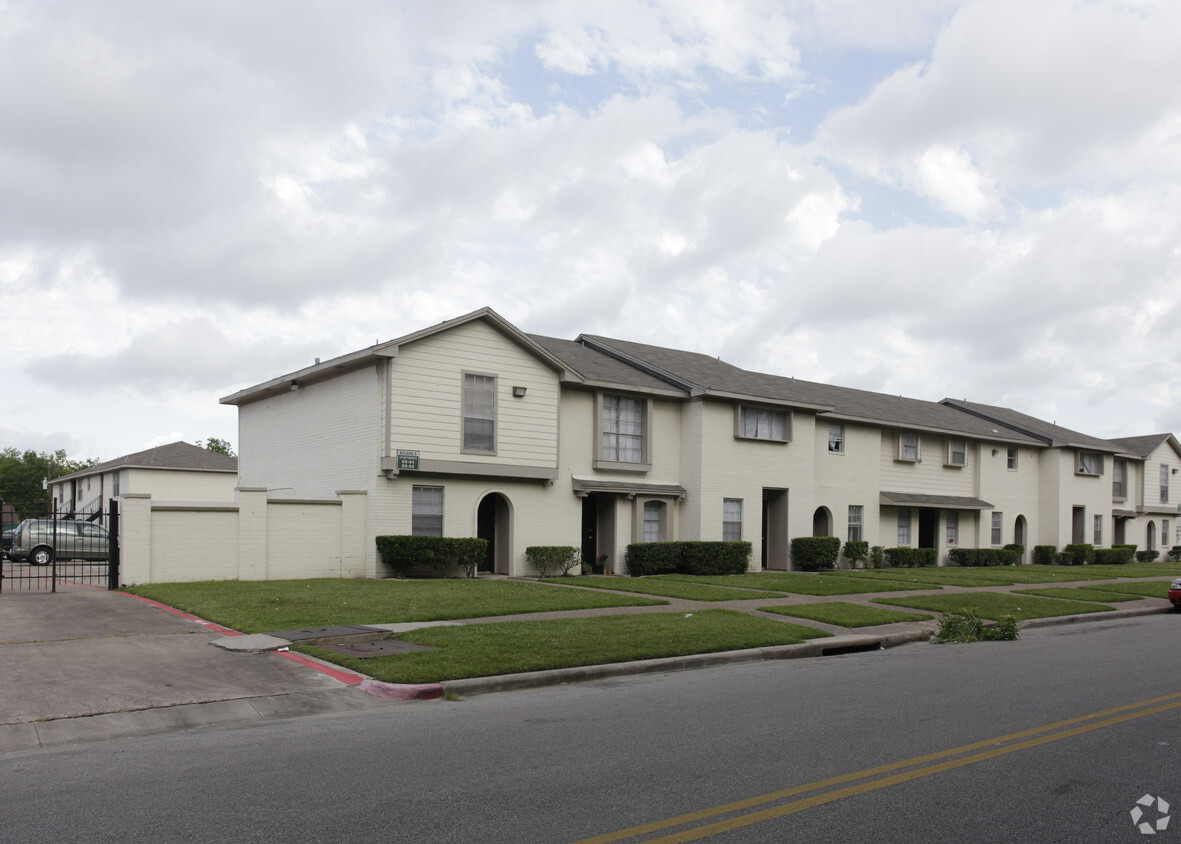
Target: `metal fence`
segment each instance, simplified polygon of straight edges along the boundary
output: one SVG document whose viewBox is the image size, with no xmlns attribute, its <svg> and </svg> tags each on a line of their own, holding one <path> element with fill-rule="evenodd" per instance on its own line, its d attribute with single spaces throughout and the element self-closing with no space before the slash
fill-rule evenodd
<svg viewBox="0 0 1181 844">
<path fill-rule="evenodd" d="M 0 565 L 0 592 L 35 591 L 57 592 L 59 585 L 70 584 L 117 589 L 119 577 L 119 517 L 118 502 L 111 498 L 105 508 L 98 502 L 88 511 L 59 511 L 56 504 L 0 501 L 3 526 L 3 559 Z"/>
</svg>

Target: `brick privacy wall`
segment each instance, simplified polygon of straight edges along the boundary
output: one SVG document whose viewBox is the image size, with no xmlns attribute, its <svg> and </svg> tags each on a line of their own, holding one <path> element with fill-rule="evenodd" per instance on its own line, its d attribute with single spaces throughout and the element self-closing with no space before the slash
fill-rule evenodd
<svg viewBox="0 0 1181 844">
<path fill-rule="evenodd" d="M 151 582 L 175 582 L 234 579 L 238 577 L 238 561 L 237 542 L 238 514 L 236 510 L 165 510 L 155 509 L 149 511 L 151 520 L 150 573 Z"/>
</svg>

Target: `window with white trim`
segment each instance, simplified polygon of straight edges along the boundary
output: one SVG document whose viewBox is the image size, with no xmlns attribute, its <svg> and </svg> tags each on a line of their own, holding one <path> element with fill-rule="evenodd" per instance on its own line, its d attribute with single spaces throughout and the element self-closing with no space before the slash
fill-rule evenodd
<svg viewBox="0 0 1181 844">
<path fill-rule="evenodd" d="M 1165 550 L 1170 545 L 1169 524 L 1169 520 L 1165 519 L 1162 519 L 1161 526 L 1161 540 L 1162 550 Z"/>
<path fill-rule="evenodd" d="M 1094 517 L 1093 544 L 1100 547 L 1103 543 L 1103 516 L 1097 513 Z"/>
<path fill-rule="evenodd" d="M 899 432 L 898 445 L 898 461 L 917 462 L 920 458 L 920 442 L 918 432 L 913 432 L 904 431 Z"/>
<path fill-rule="evenodd" d="M 492 376 L 465 373 L 463 377 L 463 450 L 487 453 L 495 453 L 495 437 L 496 378 Z"/>
<path fill-rule="evenodd" d="M 849 505 L 848 512 L 848 541 L 853 542 L 857 542 L 862 541 L 863 519 L 863 505 Z"/>
<path fill-rule="evenodd" d="M 781 409 L 763 408 L 743 405 L 739 407 L 739 415 L 736 436 L 740 438 L 765 440 L 779 442 L 788 442 L 791 438 L 791 423 L 788 411 Z"/>
<path fill-rule="evenodd" d="M 991 545 L 999 545 L 1003 544 L 1003 513 L 994 511 L 991 517 Z"/>
<path fill-rule="evenodd" d="M 615 395 L 602 395 L 602 415 L 601 460 L 626 463 L 645 463 L 646 400 L 640 398 Z"/>
<path fill-rule="evenodd" d="M 1077 453 L 1078 459 L 1076 473 L 1082 475 L 1097 476 L 1102 474 L 1103 464 L 1103 458 L 1101 454 L 1094 452 L 1081 451 Z"/>
<path fill-rule="evenodd" d="M 1169 502 L 1169 466 L 1163 463 L 1160 468 L 1160 503 L 1164 504 Z"/>
<path fill-rule="evenodd" d="M 742 537 L 742 499 L 723 499 L 723 522 L 722 537 L 723 541 L 740 541 Z"/>
<path fill-rule="evenodd" d="M 1113 460 L 1113 485 L 1112 490 L 1113 498 L 1118 499 L 1126 499 L 1126 483 L 1127 465 L 1126 460 L 1118 458 Z"/>
<path fill-rule="evenodd" d="M 412 491 L 412 535 L 443 537 L 443 487 L 413 486 Z"/>
<path fill-rule="evenodd" d="M 947 465 L 958 467 L 962 467 L 966 465 L 966 440 L 962 438 L 950 438 L 948 442 Z"/>
<path fill-rule="evenodd" d="M 903 509 L 898 511 L 897 541 L 899 546 L 905 546 L 910 544 L 911 522 L 911 513 L 909 509 Z"/>
<path fill-rule="evenodd" d="M 112 476 L 112 492 L 113 496 L 118 497 L 120 494 L 120 472 L 115 472 Z"/>
<path fill-rule="evenodd" d="M 844 453 L 845 449 L 844 434 L 844 426 L 840 424 L 830 423 L 828 427 L 829 431 L 828 436 L 828 451 L 831 453 Z"/>
<path fill-rule="evenodd" d="M 1018 458 L 1019 450 L 1015 447 L 1007 447 L 1007 468 L 1014 471 L 1018 469 Z"/>
<path fill-rule="evenodd" d="M 946 513 L 946 544 L 950 546 L 958 544 L 959 515 L 959 511 L 949 509 Z"/>
<path fill-rule="evenodd" d="M 663 541 L 665 537 L 665 519 L 666 507 L 663 501 L 646 501 L 643 508 L 643 542 L 656 542 Z"/>
</svg>

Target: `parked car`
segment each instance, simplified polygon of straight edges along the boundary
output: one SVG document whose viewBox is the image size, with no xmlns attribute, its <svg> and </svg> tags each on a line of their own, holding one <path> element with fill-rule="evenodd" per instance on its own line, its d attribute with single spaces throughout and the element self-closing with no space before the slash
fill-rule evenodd
<svg viewBox="0 0 1181 844">
<path fill-rule="evenodd" d="M 34 565 L 48 565 L 55 559 L 70 560 L 107 560 L 109 556 L 109 536 L 106 528 L 90 522 L 61 519 L 25 519 L 15 529 L 9 554 L 14 561 L 27 561 Z"/>
<path fill-rule="evenodd" d="M 1168 592 L 1168 597 L 1175 611 L 1176 610 L 1181 610 L 1181 578 L 1176 578 L 1171 583 Z"/>
</svg>

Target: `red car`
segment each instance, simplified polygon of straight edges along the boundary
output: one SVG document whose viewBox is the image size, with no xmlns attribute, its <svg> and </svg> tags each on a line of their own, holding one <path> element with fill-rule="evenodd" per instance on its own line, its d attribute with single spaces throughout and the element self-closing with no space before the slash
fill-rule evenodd
<svg viewBox="0 0 1181 844">
<path fill-rule="evenodd" d="M 1168 597 L 1174 609 L 1177 610 L 1181 609 L 1181 578 L 1176 578 L 1171 583 L 1168 592 Z"/>
</svg>

